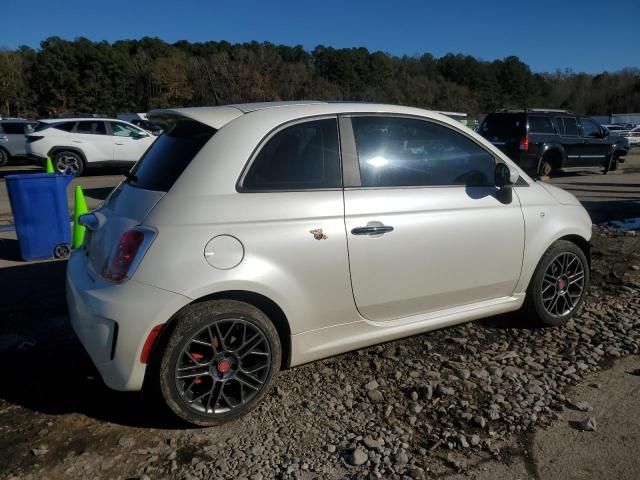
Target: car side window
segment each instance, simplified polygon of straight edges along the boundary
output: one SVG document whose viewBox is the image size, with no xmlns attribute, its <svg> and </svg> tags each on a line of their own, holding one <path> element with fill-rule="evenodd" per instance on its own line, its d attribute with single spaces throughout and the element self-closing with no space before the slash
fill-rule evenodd
<svg viewBox="0 0 640 480">
<path fill-rule="evenodd" d="M 555 131 L 550 117 L 538 116 L 529 116 L 529 133 L 555 134 Z"/>
<path fill-rule="evenodd" d="M 560 135 L 567 136 L 578 136 L 578 130 L 577 123 L 575 117 L 570 117 L 564 116 L 566 117 L 555 117 L 556 122 L 558 126 Z"/>
<path fill-rule="evenodd" d="M 25 128 L 23 123 L 3 123 L 3 125 L 2 126 L 5 134 L 24 134 L 25 132 Z"/>
<path fill-rule="evenodd" d="M 102 135 L 106 135 L 106 130 L 104 122 L 98 121 L 79 121 L 75 128 L 75 133 L 87 134 Z"/>
<path fill-rule="evenodd" d="M 76 122 L 64 122 L 53 126 L 55 129 L 63 131 L 70 132 L 75 128 Z M 43 123 L 42 126 L 46 128 L 47 123 Z"/>
<path fill-rule="evenodd" d="M 337 123 L 337 119 L 324 119 L 300 123 L 284 128 L 268 140 L 255 158 L 242 183 L 243 189 L 260 191 L 271 190 L 287 190 L 333 188 L 341 188 L 341 174 Z"/>
<path fill-rule="evenodd" d="M 587 118 L 581 117 L 580 121 L 582 130 L 582 136 L 585 137 L 595 138 L 599 138 L 601 130 L 593 121 Z"/>
<path fill-rule="evenodd" d="M 134 137 L 140 134 L 139 130 L 129 125 L 121 123 L 115 122 L 111 122 L 112 135 L 122 137 Z"/>
<path fill-rule="evenodd" d="M 432 122 L 408 118 L 365 116 L 352 119 L 361 177 L 361 186 L 367 187 L 438 186 L 494 186 L 495 159 L 493 155 L 465 136 L 451 128 Z"/>
</svg>

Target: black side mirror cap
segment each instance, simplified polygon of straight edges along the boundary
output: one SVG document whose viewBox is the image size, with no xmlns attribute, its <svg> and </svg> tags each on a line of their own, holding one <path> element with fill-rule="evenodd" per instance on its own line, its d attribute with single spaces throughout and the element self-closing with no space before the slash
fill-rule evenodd
<svg viewBox="0 0 640 480">
<path fill-rule="evenodd" d="M 495 187 L 502 188 L 507 187 L 513 185 L 510 179 L 511 173 L 509 167 L 505 163 L 499 162 L 495 165 L 494 176 Z"/>
</svg>

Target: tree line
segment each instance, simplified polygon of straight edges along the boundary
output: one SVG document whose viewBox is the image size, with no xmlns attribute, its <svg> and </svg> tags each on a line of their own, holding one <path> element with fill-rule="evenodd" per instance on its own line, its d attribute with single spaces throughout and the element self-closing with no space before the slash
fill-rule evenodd
<svg viewBox="0 0 640 480">
<path fill-rule="evenodd" d="M 320 45 L 309 51 L 300 46 L 288 46 L 254 42 L 235 45 L 225 41 L 198 43 L 183 41 L 169 44 L 157 38 L 108 42 L 94 42 L 82 37 L 72 41 L 52 37 L 42 41 L 38 50 L 24 46 L 14 50 L 0 50 L 0 116 L 45 116 L 73 112 L 93 112 L 113 115 L 118 112 L 147 111 L 153 108 L 213 105 L 242 102 L 299 99 L 371 101 L 415 106 L 429 109 L 478 113 L 504 108 L 538 107 L 563 108 L 586 114 L 601 114 L 640 111 L 640 69 L 633 68 L 593 75 L 568 70 L 551 73 L 535 73 L 515 55 L 490 62 L 459 54 L 448 54 L 438 58 L 428 53 L 418 56 L 393 56 L 379 51 L 371 52 L 364 48 L 337 49 Z"/>
</svg>

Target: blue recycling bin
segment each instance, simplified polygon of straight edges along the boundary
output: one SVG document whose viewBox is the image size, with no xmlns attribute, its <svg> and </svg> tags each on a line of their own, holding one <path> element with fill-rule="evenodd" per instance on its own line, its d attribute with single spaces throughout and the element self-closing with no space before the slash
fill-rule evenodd
<svg viewBox="0 0 640 480">
<path fill-rule="evenodd" d="M 69 256 L 71 243 L 70 222 L 66 190 L 69 183 L 74 177 L 70 175 L 43 173 L 7 175 L 5 179 L 22 258 L 27 261 L 54 257 L 65 258 Z"/>
</svg>

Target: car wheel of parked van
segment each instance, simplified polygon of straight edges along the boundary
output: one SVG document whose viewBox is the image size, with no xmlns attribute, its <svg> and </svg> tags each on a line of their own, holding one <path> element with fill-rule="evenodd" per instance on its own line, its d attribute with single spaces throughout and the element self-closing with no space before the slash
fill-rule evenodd
<svg viewBox="0 0 640 480">
<path fill-rule="evenodd" d="M 0 167 L 1 167 L 5 166 L 8 162 L 9 158 L 8 153 L 2 148 L 0 148 Z"/>
<path fill-rule="evenodd" d="M 545 159 L 543 159 L 540 163 L 538 173 L 539 176 L 548 176 L 552 173 L 553 168 L 550 162 Z"/>
<path fill-rule="evenodd" d="M 584 253 L 576 244 L 568 241 L 560 240 L 551 245 L 541 259 L 535 271 L 526 294 L 525 311 L 535 320 L 547 325 L 557 326 L 565 324 L 568 320 L 574 316 L 581 306 L 589 286 L 589 269 L 588 262 Z"/>
<path fill-rule="evenodd" d="M 169 337 L 158 370 L 160 389 L 167 405 L 179 417 L 186 421 L 203 426 L 217 425 L 243 415 L 259 403 L 266 394 L 279 370 L 281 362 L 281 347 L 278 334 L 273 324 L 263 312 L 250 304 L 233 300 L 215 300 L 192 305 L 184 310 L 177 319 L 177 325 Z"/>
<path fill-rule="evenodd" d="M 54 155 L 54 168 L 56 172 L 66 174 L 72 174 L 76 176 L 81 176 L 84 171 L 84 161 L 80 155 L 71 151 L 60 151 Z"/>
</svg>

